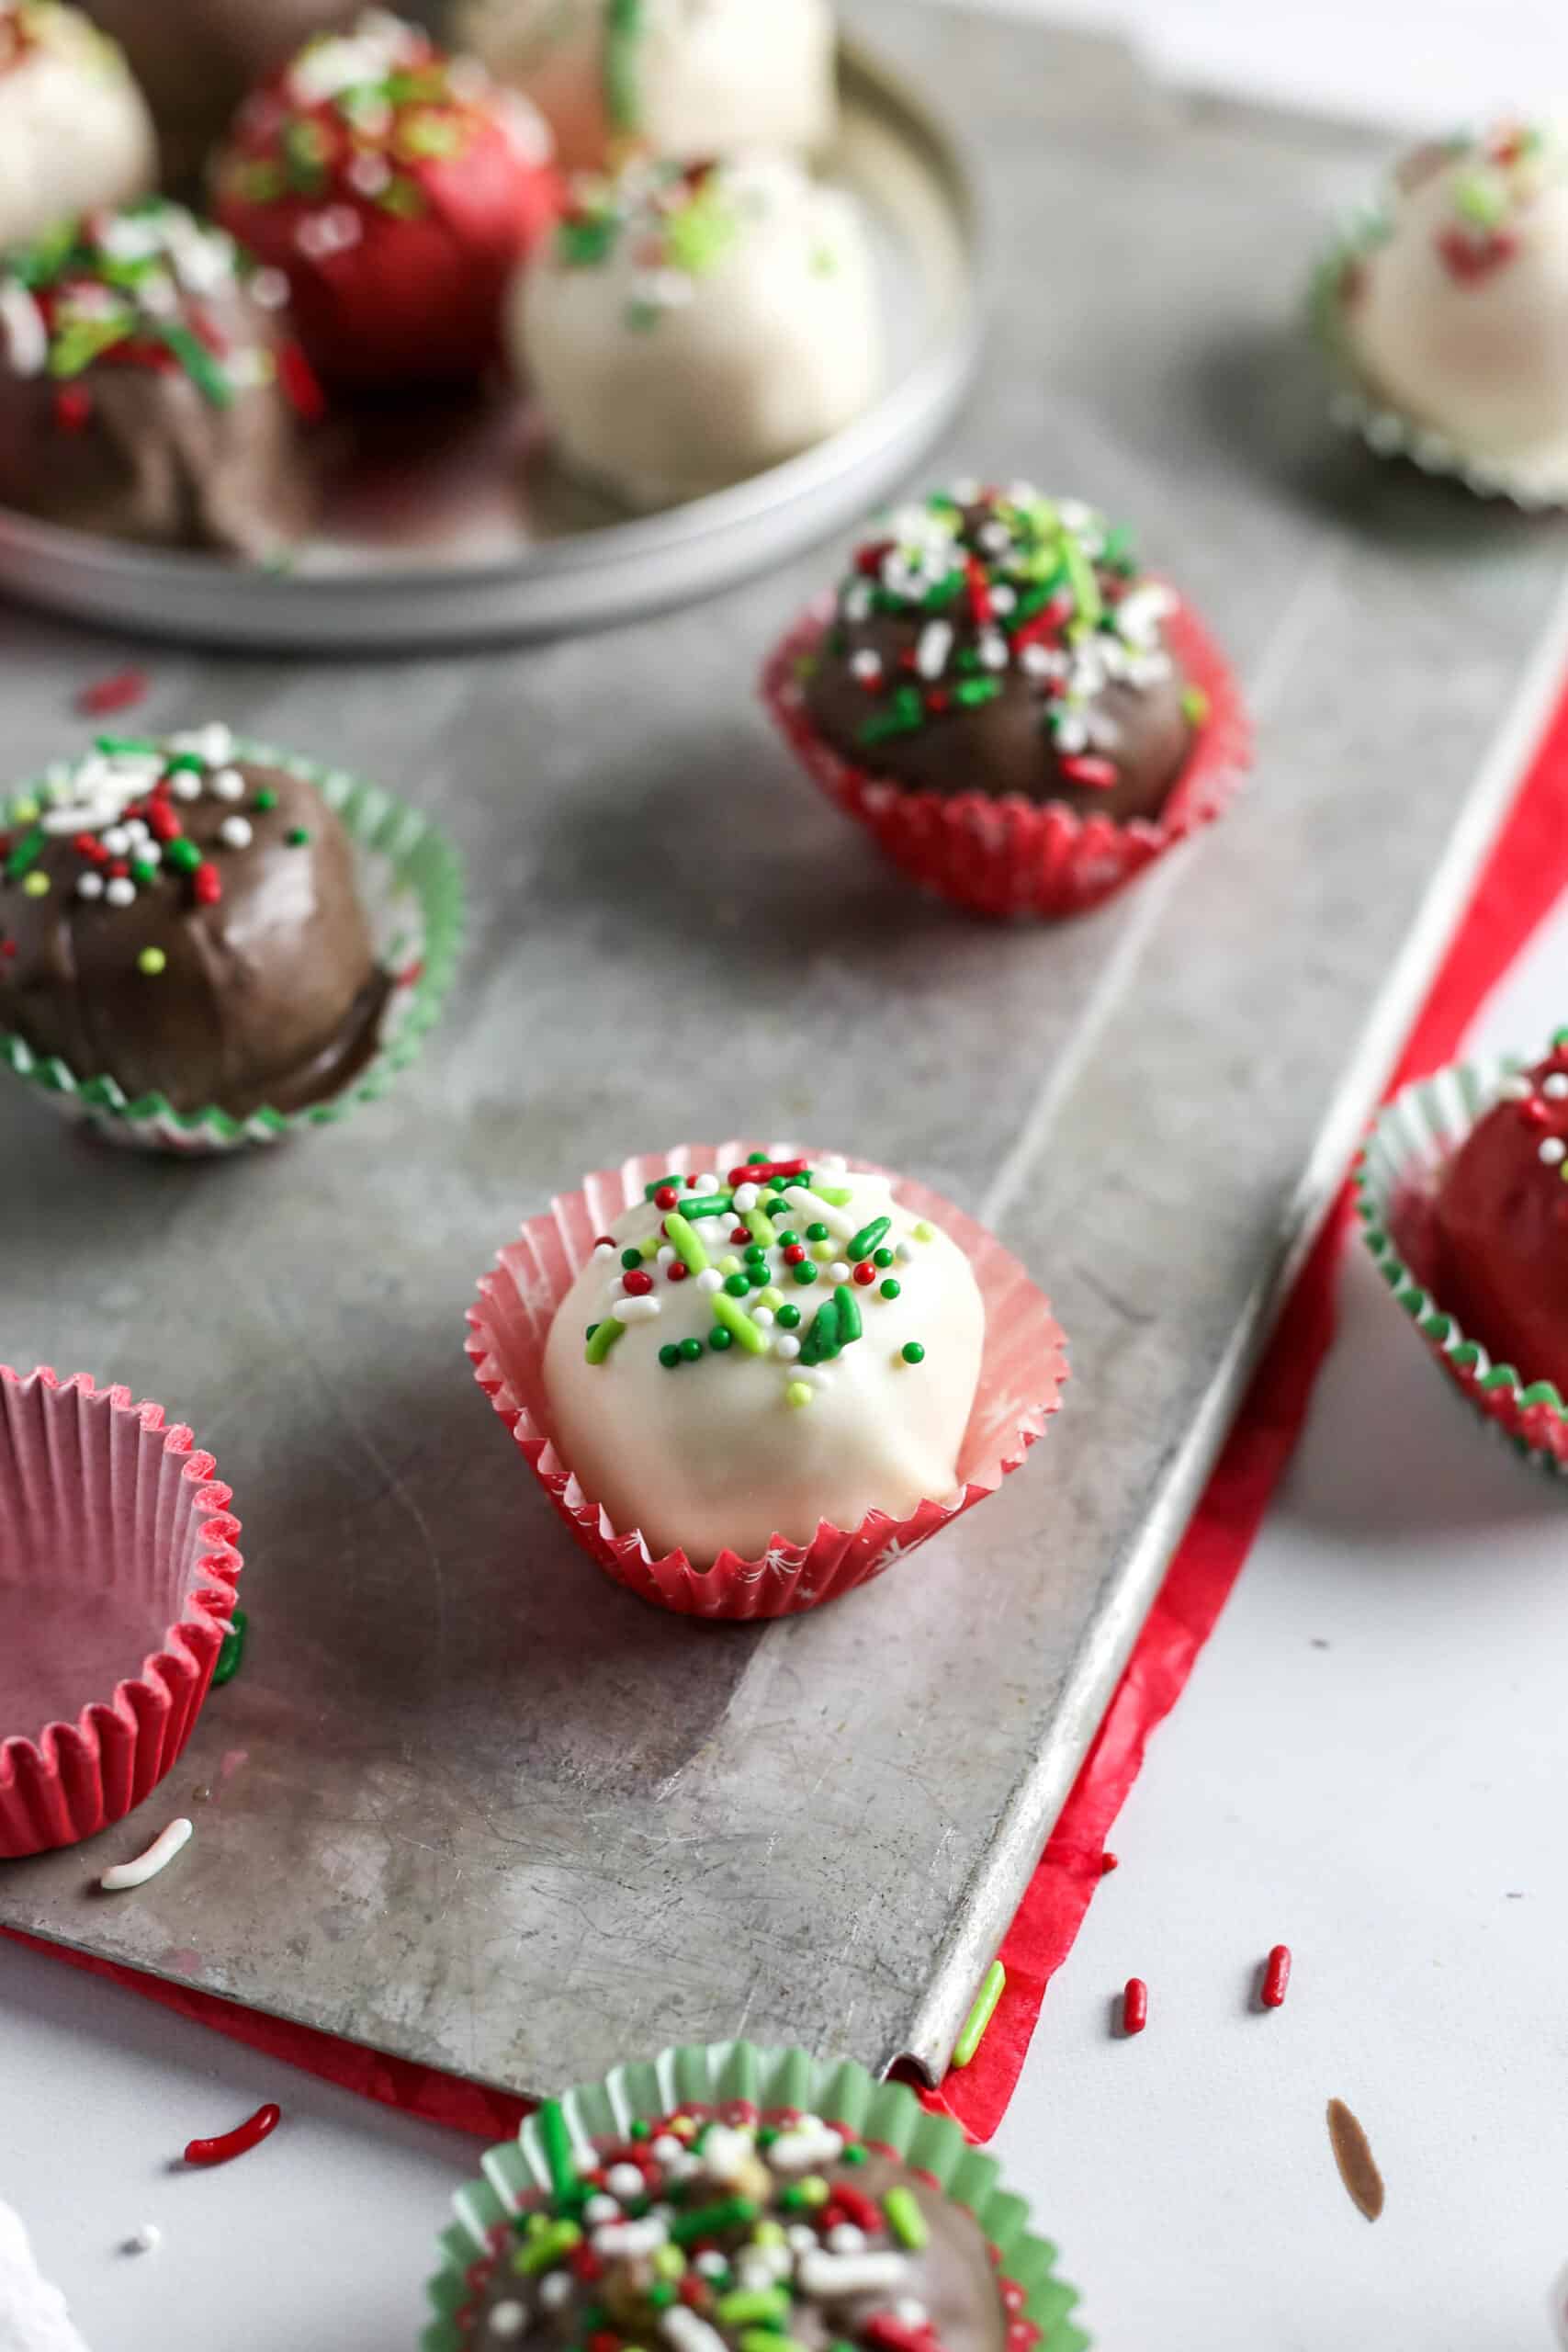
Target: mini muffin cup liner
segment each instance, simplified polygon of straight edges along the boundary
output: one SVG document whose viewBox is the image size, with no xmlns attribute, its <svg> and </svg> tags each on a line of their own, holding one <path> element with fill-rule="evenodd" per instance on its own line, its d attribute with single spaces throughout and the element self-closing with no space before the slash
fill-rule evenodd
<svg viewBox="0 0 1568 2352">
<path fill-rule="evenodd" d="M 479 1284 L 479 1304 L 469 1308 L 468 1350 L 477 1378 L 558 1510 L 605 1573 L 632 1590 L 680 1614 L 740 1620 L 779 1617 L 817 1607 L 871 1579 L 990 1493 L 1020 1463 L 1058 1406 L 1067 1367 L 1065 1339 L 1043 1294 L 993 1237 L 945 1201 L 916 1183 L 896 1180 L 900 1204 L 942 1227 L 968 1257 L 984 1297 L 987 1323 L 977 1394 L 959 1457 L 961 1484 L 952 1496 L 925 1501 L 907 1519 L 874 1511 L 848 1532 L 822 1520 L 808 1544 L 774 1539 L 761 1557 L 746 1559 L 727 1549 L 710 1567 L 697 1567 L 680 1548 L 657 1558 L 637 1529 L 618 1530 L 555 1450 L 543 1380 L 544 1351 L 553 1317 L 598 1236 L 662 1172 L 695 1173 L 739 1163 L 749 1145 L 732 1141 L 719 1146 L 686 1145 L 586 1177 L 581 1191 L 556 1198 L 547 1212 L 527 1221 Z"/>
<path fill-rule="evenodd" d="M 1404 1090 L 1382 1110 L 1357 1162 L 1354 1179 L 1357 1207 L 1366 1242 L 1384 1280 L 1441 1366 L 1482 1418 L 1535 1465 L 1555 1476 L 1568 1476 L 1568 1409 L 1554 1385 L 1505 1364 L 1495 1364 L 1482 1344 L 1467 1337 L 1429 1285 L 1434 1270 L 1433 1206 L 1444 1167 L 1466 1136 L 1498 1100 L 1504 1080 L 1531 1067 L 1515 1057 L 1451 1066 Z"/>
<path fill-rule="evenodd" d="M 854 2062 L 818 2060 L 797 2050 L 769 2049 L 739 2041 L 668 2048 L 653 2062 L 619 2066 L 599 2082 L 567 2092 L 561 2103 L 580 2153 L 595 2138 L 624 2134 L 634 2120 L 657 2120 L 680 2109 L 738 2120 L 785 2111 L 816 2113 L 901 2158 L 973 2215 L 993 2249 L 1008 2324 L 1008 2352 L 1086 2352 L 1090 2340 L 1071 2318 L 1077 2292 L 1056 2275 L 1057 2249 L 1031 2230 L 1025 2200 L 1001 2188 L 997 2160 L 970 2145 L 956 2121 L 927 2112 L 905 2086 L 875 2079 Z M 422 2352 L 464 2352 L 484 2267 L 513 2237 L 512 2220 L 534 2196 L 548 2193 L 550 2176 L 536 2115 L 528 2117 L 515 2138 L 491 2148 L 482 2160 L 482 2178 L 468 2183 L 454 2198 L 455 2221 L 441 2236 L 441 2266 L 427 2290 L 436 2315 L 421 2337 Z"/>
<path fill-rule="evenodd" d="M 24 1080 L 65 1117 L 86 1123 L 108 1141 L 137 1148 L 193 1157 L 228 1153 L 340 1122 L 358 1105 L 378 1100 L 412 1060 L 439 1016 L 460 951 L 465 926 L 462 864 L 454 844 L 425 816 L 380 789 L 341 769 L 251 741 L 235 739 L 234 757 L 274 766 L 310 782 L 344 826 L 354 844 L 358 888 L 367 911 L 378 961 L 393 975 L 377 1052 L 339 1092 L 287 1114 L 265 1107 L 240 1119 L 215 1106 L 182 1113 L 156 1091 L 132 1100 L 111 1076 L 76 1073 L 60 1057 L 37 1055 L 20 1035 L 0 1029 L 0 1066 Z M 15 819 L 17 801 L 45 796 L 49 786 L 40 780 L 19 788 L 0 809 L 0 829 Z"/>
<path fill-rule="evenodd" d="M 1187 679 L 1206 695 L 1210 710 L 1159 817 L 1122 821 L 1056 802 L 1034 803 L 1017 796 L 997 797 L 969 788 L 950 795 L 911 789 L 853 764 L 818 732 L 807 708 L 804 678 L 833 619 L 834 603 L 829 593 L 798 619 L 769 658 L 761 684 L 764 706 L 808 775 L 841 811 L 869 830 L 884 853 L 908 877 L 972 912 L 992 917 L 1065 918 L 1090 910 L 1127 885 L 1159 856 L 1219 816 L 1230 802 L 1250 762 L 1251 732 L 1238 684 L 1220 650 L 1190 608 L 1179 600 L 1163 625 L 1166 644 Z"/>
<path fill-rule="evenodd" d="M 1568 507 L 1568 433 L 1540 450 L 1508 456 L 1470 448 L 1393 406 L 1359 367 L 1344 306 L 1344 279 L 1386 239 L 1387 215 L 1375 205 L 1363 209 L 1348 221 L 1314 272 L 1311 296 L 1311 324 L 1330 372 L 1328 412 L 1334 424 L 1360 440 L 1378 458 L 1405 461 L 1429 476 L 1455 481 L 1479 498 L 1509 502 L 1524 512 L 1545 512 Z"/>
<path fill-rule="evenodd" d="M 62 1380 L 46 1367 L 23 1375 L 0 1363 L 0 1621 L 17 1626 L 42 1622 L 49 1631 L 32 1649 L 8 1640 L 0 1660 L 0 1858 L 10 1859 L 74 1843 L 118 1821 L 145 1799 L 177 1760 L 197 1721 L 231 1620 L 242 1563 L 229 1487 L 215 1477 L 213 1456 L 195 1448 L 191 1431 L 119 1385 L 99 1390 L 86 1374 Z M 80 1713 L 43 1723 L 51 1699 L 33 1696 L 41 1679 L 51 1694 L 80 1688 Z"/>
</svg>

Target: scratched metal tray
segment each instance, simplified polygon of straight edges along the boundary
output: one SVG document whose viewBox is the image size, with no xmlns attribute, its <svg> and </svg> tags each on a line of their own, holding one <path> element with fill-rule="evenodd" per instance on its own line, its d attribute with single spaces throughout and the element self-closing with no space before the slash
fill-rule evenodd
<svg viewBox="0 0 1568 2352">
<path fill-rule="evenodd" d="M 368 412 L 329 426 L 316 445 L 323 496 L 317 531 L 288 572 L 112 542 L 0 510 L 0 588 L 31 604 L 194 642 L 320 650 L 351 644 L 434 646 L 549 634 L 664 608 L 775 563 L 868 508 L 937 438 L 967 386 L 979 349 L 982 300 L 981 232 L 971 178 L 958 141 L 874 50 L 848 41 L 840 51 L 841 122 L 827 173 L 857 196 L 869 232 L 888 350 L 886 388 L 863 416 L 816 447 L 732 488 L 638 520 L 561 475 L 529 403 L 492 396 Z"/>
<path fill-rule="evenodd" d="M 319 750 L 436 806 L 469 853 L 476 901 L 471 951 L 444 1028 L 401 1089 L 340 1131 L 220 1166 L 166 1164 L 93 1148 L 17 1089 L 0 1096 L 0 1354 L 123 1380 L 194 1421 L 237 1491 L 253 1645 L 165 1790 L 95 1848 L 0 1868 L 0 1920 L 522 2091 L 595 2075 L 627 2052 L 738 2033 L 940 2068 L 1076 1770 L 1314 1214 L 1327 1198 L 1519 766 L 1568 636 L 1563 534 L 1377 465 L 1325 427 L 1292 319 L 1320 233 L 1380 159 L 1369 140 L 1176 102 L 1112 50 L 1007 21 L 864 0 L 853 20 L 963 114 L 987 159 L 1005 261 L 992 365 L 942 467 L 1032 474 L 1138 519 L 1148 558 L 1180 577 L 1235 657 L 1259 722 L 1258 774 L 1225 822 L 1099 918 L 1055 931 L 981 925 L 913 897 L 793 772 L 752 700 L 760 654 L 823 577 L 819 558 L 680 614 L 529 652 L 309 667 L 170 657 L 148 723 L 223 714 L 250 734 Z M 1074 1342 L 1067 1408 L 1018 1476 L 920 1555 L 834 1608 L 763 1630 L 699 1626 L 645 1608 L 585 1562 L 518 1462 L 462 1361 L 463 1314 L 477 1273 L 523 1216 L 626 1150 L 747 1130 L 801 1133 L 911 1170 L 992 1224 L 1049 1288 Z M 118 645 L 21 619 L 0 651 L 10 759 L 26 774 L 72 741 L 71 693 L 122 657 Z M 92 1882 L 179 1809 L 195 1814 L 196 1839 L 153 1886 L 110 1902 Z"/>
</svg>

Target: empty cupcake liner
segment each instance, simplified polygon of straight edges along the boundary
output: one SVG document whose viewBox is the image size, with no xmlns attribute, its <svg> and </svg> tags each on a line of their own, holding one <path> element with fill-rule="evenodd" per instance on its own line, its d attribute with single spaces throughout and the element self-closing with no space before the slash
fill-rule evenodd
<svg viewBox="0 0 1568 2352">
<path fill-rule="evenodd" d="M 1510 1365 L 1494 1364 L 1485 1348 L 1466 1335 L 1428 1285 L 1434 1268 L 1432 1209 L 1443 1168 L 1467 1135 L 1498 1099 L 1504 1080 L 1531 1067 L 1516 1057 L 1451 1066 L 1404 1090 L 1382 1110 L 1358 1160 L 1353 1182 L 1363 1236 L 1383 1279 L 1446 1373 L 1484 1420 L 1537 1466 L 1553 1475 L 1568 1476 L 1568 1409 L 1552 1382 L 1532 1381 Z"/>
<path fill-rule="evenodd" d="M 254 741 L 236 739 L 234 756 L 276 767 L 312 783 L 349 832 L 354 844 L 357 878 L 379 959 L 395 981 L 384 1011 L 380 1044 L 371 1060 L 339 1093 L 290 1113 L 262 1109 L 240 1120 L 216 1106 L 181 1113 L 159 1091 L 130 1099 L 112 1077 L 75 1072 L 57 1057 L 39 1056 L 17 1035 L 0 1030 L 0 1065 L 28 1083 L 63 1116 L 86 1123 L 107 1140 L 132 1148 L 192 1157 L 228 1153 L 342 1121 L 355 1106 L 379 1099 L 412 1061 L 440 1014 L 463 941 L 464 877 L 457 850 L 426 816 L 346 771 Z M 0 828 L 19 820 L 49 788 L 46 780 L 34 780 L 0 806 Z"/>
<path fill-rule="evenodd" d="M 1337 427 L 1357 437 L 1379 458 L 1406 461 L 1429 476 L 1455 481 L 1479 498 L 1507 501 L 1527 513 L 1550 511 L 1568 505 L 1568 435 L 1540 451 L 1508 457 L 1465 448 L 1447 435 L 1391 405 L 1359 368 L 1343 307 L 1347 277 L 1387 236 L 1387 217 L 1373 206 L 1353 215 L 1314 272 L 1311 298 L 1311 324 L 1330 369 L 1328 413 Z"/>
<path fill-rule="evenodd" d="M 0 1649 L 0 1858 L 10 1859 L 74 1843 L 121 1819 L 151 1792 L 179 1758 L 199 1713 L 230 1623 L 242 1564 L 229 1487 L 215 1478 L 213 1456 L 194 1448 L 192 1432 L 120 1385 L 99 1390 L 86 1374 L 62 1380 L 48 1367 L 22 1375 L 0 1364 L 0 1609 L 9 1631 Z"/>
<path fill-rule="evenodd" d="M 1001 2186 L 997 2160 L 970 2145 L 957 2122 L 928 2112 L 907 2086 L 875 2079 L 854 2062 L 817 2060 L 797 2050 L 770 2049 L 739 2041 L 667 2049 L 651 2062 L 619 2066 L 597 2083 L 569 2091 L 561 2101 L 575 2147 L 583 2156 L 593 2139 L 625 2135 L 635 2120 L 653 2122 L 679 2111 L 736 2122 L 810 2112 L 901 2158 L 973 2215 L 989 2242 L 1008 2323 L 1006 2352 L 1086 2352 L 1090 2341 L 1072 2318 L 1077 2292 L 1056 2275 L 1057 2249 L 1032 2232 L 1025 2201 Z M 499 2255 L 514 2242 L 513 2221 L 532 2199 L 549 2192 L 550 2170 L 536 2116 L 529 2116 L 514 2139 L 492 2147 L 481 2161 L 483 2177 L 468 2183 L 454 2198 L 455 2221 L 441 2236 L 441 2267 L 426 2290 L 436 2315 L 421 2338 L 422 2352 L 461 2352 L 470 2344 L 478 2298 Z"/>
<path fill-rule="evenodd" d="M 794 626 L 766 662 L 761 696 L 775 724 L 813 780 L 841 810 L 872 832 L 881 849 L 909 878 L 971 911 L 992 917 L 1063 918 L 1089 911 L 1124 887 L 1160 855 L 1219 816 L 1234 796 L 1251 758 L 1251 733 L 1238 685 L 1222 653 L 1190 607 L 1179 602 L 1164 623 L 1165 641 L 1188 679 L 1206 695 L 1209 709 L 1185 768 L 1157 819 L 1122 821 L 1077 811 L 1061 802 L 1032 803 L 1018 796 L 996 797 L 971 789 L 950 796 L 911 790 L 854 765 L 819 734 L 807 709 L 803 676 L 833 619 L 831 594 L 819 599 Z"/>
<path fill-rule="evenodd" d="M 717 1146 L 686 1145 L 586 1177 L 582 1191 L 555 1198 L 548 1212 L 529 1220 L 479 1283 L 479 1304 L 469 1308 L 468 1350 L 477 1378 L 558 1510 L 606 1574 L 637 1593 L 678 1613 L 740 1620 L 778 1617 L 822 1605 L 881 1573 L 995 1489 L 1020 1464 L 1057 1408 L 1067 1368 L 1065 1339 L 1043 1295 L 994 1237 L 939 1196 L 904 1179 L 897 1182 L 901 1205 L 940 1225 L 969 1258 L 985 1301 L 987 1324 L 978 1391 L 960 1457 L 961 1487 L 945 1499 L 925 1501 L 907 1519 L 874 1511 L 848 1532 L 823 1521 L 807 1544 L 776 1539 L 759 1559 L 724 1551 L 711 1567 L 695 1567 L 682 1549 L 656 1557 L 637 1530 L 618 1530 L 554 1449 L 543 1382 L 544 1350 L 554 1314 L 599 1236 L 629 1204 L 644 1203 L 646 1184 L 667 1170 L 685 1175 L 727 1167 L 744 1158 L 749 1144 L 732 1141 Z"/>
</svg>

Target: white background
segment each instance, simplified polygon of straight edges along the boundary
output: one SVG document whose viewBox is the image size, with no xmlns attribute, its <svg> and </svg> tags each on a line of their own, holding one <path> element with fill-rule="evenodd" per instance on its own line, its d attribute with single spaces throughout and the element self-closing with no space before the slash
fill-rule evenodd
<svg viewBox="0 0 1568 2352">
<path fill-rule="evenodd" d="M 1489 1441 L 1446 1390 L 1358 1250 L 1343 1277 L 1342 1324 L 1298 1459 L 1233 1600 L 1114 1835 L 1122 1868 L 1103 1884 L 1069 1963 L 1055 1984 L 998 2151 L 1085 2293 L 1083 2314 L 1105 2352 L 1547 2352 L 1549 2284 L 1568 2255 L 1568 1872 L 1563 1868 L 1568 1734 L 1561 1661 L 1568 1656 L 1565 1501 Z M 477 2144 L 368 2107 L 39 1956 L 0 1949 L 0 2195 L 18 2204 L 96 2352 L 385 2352 L 411 2342 L 447 2193 L 472 2168 Z M 1171 68 L 1216 85 L 1437 122 L 1509 90 L 1533 96 L 1568 84 L 1563 0 L 1059 0 L 1057 13 L 1141 27 Z M 1560 915 L 1484 1012 L 1476 1044 L 1529 1047 L 1567 1014 L 1568 915 Z M 1323 2108 L 1334 2095 L 1362 2117 L 1389 2185 L 1386 2214 L 1371 2227 L 1348 2204 L 1329 2159 Z M 229 2170 L 197 2176 L 172 2163 L 187 2136 L 222 2129 L 271 2096 L 288 2109 L 276 2139 Z M 1284 2011 L 1261 2016 L 1250 1997 L 1262 1955 L 1280 1939 L 1293 1945 L 1297 1974 Z M 1107 2030 L 1111 1998 L 1131 1973 L 1150 1982 L 1149 2031 L 1127 2044 Z M 143 2221 L 165 2235 L 153 2256 L 117 2251 Z"/>
</svg>

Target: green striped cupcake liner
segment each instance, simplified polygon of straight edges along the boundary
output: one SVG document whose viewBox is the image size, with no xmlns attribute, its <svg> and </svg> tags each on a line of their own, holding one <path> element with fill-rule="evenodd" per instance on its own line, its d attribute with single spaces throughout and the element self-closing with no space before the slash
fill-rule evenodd
<svg viewBox="0 0 1568 2352">
<path fill-rule="evenodd" d="M 1436 1358 L 1483 1419 L 1531 1464 L 1552 1476 L 1568 1476 L 1568 1409 L 1552 1382 L 1529 1381 L 1510 1364 L 1495 1364 L 1484 1348 L 1465 1333 L 1409 1263 L 1413 1220 L 1431 1199 L 1443 1168 L 1468 1133 L 1499 1100 L 1505 1082 L 1533 1067 L 1530 1061 L 1509 1056 L 1452 1066 L 1404 1089 L 1382 1111 L 1357 1161 L 1353 1181 L 1356 1206 L 1364 1239 L 1385 1283 Z"/>
<path fill-rule="evenodd" d="M 1001 2188 L 997 2160 L 971 2146 L 953 2119 L 933 2115 L 903 2085 L 877 2080 L 852 2061 L 819 2061 L 797 2050 L 763 2048 L 740 2041 L 668 2048 L 654 2061 L 618 2066 L 601 2081 L 566 2093 L 560 2103 L 577 2149 L 605 2135 L 624 2136 L 635 2120 L 656 2120 L 685 2106 L 713 2109 L 741 2100 L 761 2110 L 788 2108 L 815 2114 L 894 2149 L 912 2166 L 929 2172 L 949 2197 L 970 2211 L 999 2256 L 1001 2276 L 1022 2293 L 1021 2313 L 1042 2331 L 1036 2352 L 1086 2352 L 1090 2341 L 1071 2317 L 1078 2294 L 1055 2274 L 1056 2248 L 1030 2230 L 1025 2200 Z M 491 2232 L 507 2223 L 533 2196 L 549 2192 L 551 2174 L 537 2115 L 525 2119 L 515 2139 L 491 2148 L 481 2161 L 482 2178 L 468 2183 L 454 2198 L 455 2221 L 441 2236 L 442 2263 L 427 2291 L 435 2314 L 421 2337 L 422 2352 L 463 2352 L 468 2340 L 457 2316 L 472 2300 L 471 2266 L 491 2254 Z"/>
<path fill-rule="evenodd" d="M 358 887 L 367 912 L 379 962 L 394 976 L 377 1053 L 340 1092 L 290 1113 L 264 1108 L 240 1119 L 215 1106 L 182 1113 L 156 1091 L 132 1100 L 111 1076 L 83 1076 L 57 1057 L 37 1055 L 18 1035 L 0 1029 L 0 1067 L 28 1083 L 62 1116 L 88 1124 L 106 1139 L 135 1148 L 193 1156 L 224 1154 L 340 1122 L 359 1105 L 378 1100 L 413 1059 L 441 1012 L 461 948 L 465 923 L 463 868 L 457 851 L 444 832 L 421 812 L 347 771 L 248 740 L 235 739 L 234 757 L 276 767 L 312 784 L 346 829 L 354 844 Z M 27 802 L 48 797 L 52 780 L 44 778 L 18 787 L 0 807 L 0 830 L 20 820 Z"/>
</svg>

